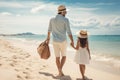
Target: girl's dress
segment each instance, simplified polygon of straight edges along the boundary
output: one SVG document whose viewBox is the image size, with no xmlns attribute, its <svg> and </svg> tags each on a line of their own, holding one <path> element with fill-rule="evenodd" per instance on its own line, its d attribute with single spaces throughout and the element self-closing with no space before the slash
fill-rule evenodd
<svg viewBox="0 0 120 80">
<path fill-rule="evenodd" d="M 79 47 L 80 48 L 76 51 L 74 61 L 78 64 L 89 64 L 89 54 L 86 46 L 85 48 Z"/>
</svg>

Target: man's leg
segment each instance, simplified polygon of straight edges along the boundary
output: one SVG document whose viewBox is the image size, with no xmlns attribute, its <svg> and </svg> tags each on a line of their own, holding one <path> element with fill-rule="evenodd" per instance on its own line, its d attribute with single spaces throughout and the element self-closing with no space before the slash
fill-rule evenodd
<svg viewBox="0 0 120 80">
<path fill-rule="evenodd" d="M 59 75 L 57 76 L 61 76 L 61 68 L 60 57 L 56 57 L 56 64 L 58 69 Z"/>
<path fill-rule="evenodd" d="M 61 70 L 66 60 L 66 56 L 63 56 L 61 60 Z"/>
<path fill-rule="evenodd" d="M 59 76 L 64 76 L 63 72 L 62 71 L 63 66 L 66 60 L 66 56 L 63 56 L 61 60 L 61 63 L 60 61 L 60 57 L 56 57 L 56 63 L 59 73 L 58 77 Z"/>
<path fill-rule="evenodd" d="M 64 43 L 63 41 L 61 45 L 60 46 L 62 47 L 60 47 L 62 59 L 61 60 L 61 71 L 63 77 L 64 75 L 62 71 L 62 69 L 65 63 L 66 59 L 66 55 L 67 43 L 65 40 Z"/>
<path fill-rule="evenodd" d="M 61 72 L 61 65 L 60 58 L 60 54 L 59 43 L 55 42 L 53 42 L 53 46 L 55 55 L 56 57 L 56 64 L 59 74 L 58 76 L 60 76 Z"/>
<path fill-rule="evenodd" d="M 62 71 L 63 66 L 66 60 L 66 56 L 63 56 L 61 60 L 61 70 L 63 77 L 64 75 Z"/>
</svg>

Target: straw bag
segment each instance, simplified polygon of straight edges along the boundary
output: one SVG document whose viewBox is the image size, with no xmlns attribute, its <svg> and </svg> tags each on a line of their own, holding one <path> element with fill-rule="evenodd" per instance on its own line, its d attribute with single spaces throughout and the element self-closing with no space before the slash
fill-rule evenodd
<svg viewBox="0 0 120 80">
<path fill-rule="evenodd" d="M 49 46 L 46 42 L 45 40 L 44 42 L 43 42 L 38 46 L 37 51 L 40 56 L 41 59 L 48 59 L 50 56 L 50 51 Z"/>
</svg>

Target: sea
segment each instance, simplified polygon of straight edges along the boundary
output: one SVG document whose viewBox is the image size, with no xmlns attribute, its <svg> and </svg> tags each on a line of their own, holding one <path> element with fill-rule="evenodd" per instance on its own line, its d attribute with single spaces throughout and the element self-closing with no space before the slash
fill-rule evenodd
<svg viewBox="0 0 120 80">
<path fill-rule="evenodd" d="M 94 63 L 98 65 L 92 67 L 99 67 L 99 68 L 107 70 L 113 72 L 113 71 L 118 74 L 120 75 L 120 35 L 90 35 L 88 36 L 89 46 L 92 58 L 90 59 L 94 61 L 95 62 L 91 64 L 95 64 Z M 35 34 L 37 35 L 21 35 L 11 36 L 7 36 L 7 37 L 20 40 L 25 42 L 28 41 L 34 41 L 32 42 L 40 41 L 44 41 L 46 39 L 47 35 L 41 34 L 43 35 L 39 35 Z M 74 41 L 76 44 L 77 39 L 76 35 L 73 35 Z M 72 50 L 71 51 L 73 50 L 71 46 L 68 44 L 68 50 Z M 70 41 L 69 38 L 67 36 L 67 40 L 69 44 Z M 52 39 L 50 43 L 51 45 L 52 43 Z"/>
</svg>

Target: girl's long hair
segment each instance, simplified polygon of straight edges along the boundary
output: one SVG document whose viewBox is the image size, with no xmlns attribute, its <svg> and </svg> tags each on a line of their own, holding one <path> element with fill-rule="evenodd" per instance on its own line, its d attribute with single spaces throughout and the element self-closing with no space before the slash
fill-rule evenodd
<svg viewBox="0 0 120 80">
<path fill-rule="evenodd" d="M 87 38 L 79 38 L 80 42 L 80 46 L 83 48 L 86 47 L 87 42 Z"/>
</svg>

